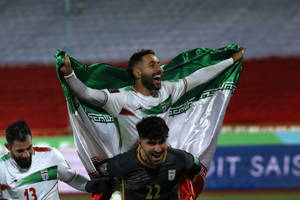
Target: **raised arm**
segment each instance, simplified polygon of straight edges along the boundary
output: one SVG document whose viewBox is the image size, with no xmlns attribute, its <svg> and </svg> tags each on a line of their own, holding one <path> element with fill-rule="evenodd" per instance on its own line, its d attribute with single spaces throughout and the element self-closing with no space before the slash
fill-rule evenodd
<svg viewBox="0 0 300 200">
<path fill-rule="evenodd" d="M 186 77 L 187 83 L 187 91 L 197 86 L 207 82 L 213 79 L 214 78 L 223 71 L 230 66 L 235 62 L 243 57 L 244 52 L 246 48 L 244 46 L 243 49 L 240 51 L 233 54 L 231 58 L 228 59 L 214 65 L 209 66 L 198 70 Z"/>
<path fill-rule="evenodd" d="M 60 71 L 64 74 L 64 78 L 74 94 L 80 99 L 96 106 L 102 106 L 106 100 L 106 96 L 104 92 L 100 90 L 90 88 L 83 84 L 76 76 L 71 67 L 71 63 L 69 57 L 65 55 L 65 63 L 60 69 Z"/>
</svg>

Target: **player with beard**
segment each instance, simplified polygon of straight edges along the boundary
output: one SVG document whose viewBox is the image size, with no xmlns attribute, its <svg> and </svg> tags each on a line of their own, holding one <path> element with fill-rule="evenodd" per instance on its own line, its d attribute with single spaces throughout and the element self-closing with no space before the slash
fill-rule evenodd
<svg viewBox="0 0 300 200">
<path fill-rule="evenodd" d="M 9 151 L 10 152 L 0 158 L 0 198 L 4 199 L 33 200 L 43 199 L 46 200 L 55 200 L 59 199 L 58 180 L 62 181 L 66 183 L 77 190 L 95 193 L 99 190 L 109 190 L 111 181 L 107 178 L 100 178 L 90 181 L 85 177 L 75 172 L 64 159 L 61 153 L 57 150 L 53 148 L 43 147 L 33 147 L 32 142 L 32 135 L 30 130 L 25 121 L 19 120 L 7 127 L 6 132 L 6 137 L 7 143 L 4 144 Z M 92 186 L 97 185 L 97 190 Z"/>
<path fill-rule="evenodd" d="M 121 153 L 128 150 L 137 142 L 138 134 L 135 126 L 142 118 L 155 115 L 161 117 L 167 122 L 168 120 L 168 110 L 178 99 L 188 91 L 197 86 L 207 82 L 212 79 L 236 61 L 242 58 L 245 49 L 233 54 L 231 58 L 199 70 L 184 78 L 174 82 L 164 81 L 160 81 L 163 73 L 160 62 L 152 50 L 142 50 L 132 55 L 129 61 L 128 70 L 134 80 L 134 84 L 117 90 L 111 90 L 107 89 L 99 90 L 88 87 L 79 80 L 72 69 L 69 57 L 65 55 L 65 64 L 59 68 L 64 76 L 73 93 L 80 99 L 105 110 L 116 120 L 120 133 L 122 141 L 122 146 Z M 205 72 L 203 75 L 203 69 Z"/>
<path fill-rule="evenodd" d="M 175 200 L 179 199 L 179 195 L 178 184 L 180 179 L 183 174 L 187 175 L 191 179 L 200 172 L 201 166 L 198 160 L 193 155 L 182 150 L 170 148 L 168 145 L 167 141 L 169 129 L 164 120 L 160 117 L 152 116 L 141 120 L 136 126 L 139 133 L 138 146 L 125 153 L 115 156 L 107 161 L 104 168 L 106 168 L 109 175 L 120 179 L 122 183 L 121 192 L 122 196 L 122 200 L 130 199 L 141 200 L 149 199 L 166 200 Z M 184 199 L 193 199 L 191 197 Z"/>
<path fill-rule="evenodd" d="M 88 87 L 81 82 L 76 76 L 71 67 L 71 63 L 69 57 L 65 55 L 65 63 L 60 67 L 60 71 L 65 75 L 64 78 L 75 96 L 84 101 L 105 110 L 114 118 L 116 126 L 122 141 L 120 152 L 126 152 L 135 144 L 138 138 L 138 134 L 136 128 L 136 124 L 143 118 L 151 116 L 158 116 L 162 118 L 167 122 L 169 117 L 169 110 L 176 101 L 188 91 L 211 80 L 235 62 L 243 57 L 245 47 L 242 50 L 233 54 L 231 58 L 225 60 L 218 63 L 198 70 L 183 79 L 174 82 L 166 81 L 161 81 L 163 73 L 160 62 L 152 50 L 142 50 L 133 54 L 130 59 L 128 65 L 128 70 L 134 80 L 134 84 L 117 90 L 111 90 L 107 89 L 99 90 Z M 197 196 L 203 187 L 207 170 L 204 164 L 197 182 Z M 209 154 L 215 150 L 216 146 L 212 146 L 204 152 Z M 91 159 L 89 158 L 81 158 L 84 159 Z M 184 192 L 181 193 L 185 196 Z"/>
</svg>

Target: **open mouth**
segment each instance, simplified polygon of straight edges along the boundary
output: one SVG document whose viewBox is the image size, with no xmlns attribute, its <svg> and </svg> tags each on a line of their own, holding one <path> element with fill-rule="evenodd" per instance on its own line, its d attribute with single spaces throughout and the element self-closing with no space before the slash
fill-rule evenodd
<svg viewBox="0 0 300 200">
<path fill-rule="evenodd" d="M 152 77 L 154 78 L 153 79 L 158 82 L 162 81 L 161 80 L 161 75 L 156 75 Z"/>
<path fill-rule="evenodd" d="M 158 161 L 156 160 L 161 160 L 162 154 L 164 153 L 153 153 L 152 155 L 152 159 Z"/>
</svg>

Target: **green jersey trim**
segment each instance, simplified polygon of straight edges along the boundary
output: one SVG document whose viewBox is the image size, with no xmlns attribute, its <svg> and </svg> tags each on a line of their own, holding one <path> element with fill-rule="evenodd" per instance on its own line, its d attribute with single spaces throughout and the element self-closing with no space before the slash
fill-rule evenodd
<svg viewBox="0 0 300 200">
<path fill-rule="evenodd" d="M 0 158 L 0 162 L 3 161 L 5 161 L 9 159 L 10 157 L 9 153 L 6 154 Z"/>
<path fill-rule="evenodd" d="M 162 113 L 167 112 L 170 107 L 171 107 L 172 103 L 172 97 L 170 94 L 169 96 L 166 100 L 162 102 L 158 105 L 156 106 L 151 108 L 151 109 L 141 111 L 146 115 L 156 115 Z"/>
<path fill-rule="evenodd" d="M 19 186 L 36 183 L 44 181 L 53 180 L 57 179 L 57 166 L 53 166 L 36 172 L 20 180 L 17 184 L 17 186 Z"/>
</svg>

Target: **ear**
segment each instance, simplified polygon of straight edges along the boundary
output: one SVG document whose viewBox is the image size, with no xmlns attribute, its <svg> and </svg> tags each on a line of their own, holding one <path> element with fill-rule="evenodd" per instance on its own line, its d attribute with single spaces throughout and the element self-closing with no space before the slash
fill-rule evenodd
<svg viewBox="0 0 300 200">
<path fill-rule="evenodd" d="M 141 140 L 139 138 L 137 141 L 138 146 L 140 147 L 141 145 Z"/>
<path fill-rule="evenodd" d="M 11 146 L 7 143 L 5 143 L 5 147 L 10 151 L 11 151 Z"/>
<path fill-rule="evenodd" d="M 140 79 L 141 77 L 141 73 L 142 75 L 141 70 L 141 69 L 137 67 L 134 67 L 132 72 L 134 76 L 136 79 Z"/>
</svg>

